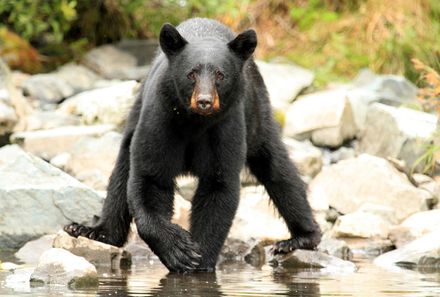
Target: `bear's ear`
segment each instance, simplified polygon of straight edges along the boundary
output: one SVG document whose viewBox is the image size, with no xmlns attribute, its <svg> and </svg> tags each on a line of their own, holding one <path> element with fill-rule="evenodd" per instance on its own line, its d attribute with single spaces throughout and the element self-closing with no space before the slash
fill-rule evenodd
<svg viewBox="0 0 440 297">
<path fill-rule="evenodd" d="M 188 42 L 182 37 L 175 27 L 170 24 L 166 23 L 161 28 L 159 40 L 161 48 L 167 56 L 171 56 L 176 54 L 180 52 Z"/>
<path fill-rule="evenodd" d="M 257 36 L 255 31 L 251 29 L 246 31 L 245 31 L 240 34 L 233 40 L 228 43 L 228 45 L 229 49 L 233 51 L 234 53 L 240 57 L 245 60 L 249 58 L 253 53 L 257 45 Z"/>
</svg>

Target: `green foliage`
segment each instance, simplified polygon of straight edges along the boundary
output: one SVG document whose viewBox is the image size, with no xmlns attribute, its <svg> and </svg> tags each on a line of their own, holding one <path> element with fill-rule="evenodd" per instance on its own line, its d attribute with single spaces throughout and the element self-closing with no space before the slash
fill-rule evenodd
<svg viewBox="0 0 440 297">
<path fill-rule="evenodd" d="M 329 10 L 327 6 L 320 0 L 309 0 L 304 7 L 295 6 L 290 9 L 290 15 L 292 19 L 296 22 L 301 30 L 306 30 L 310 28 L 318 19 L 324 22 L 330 22 L 334 21 L 338 19 L 338 15 L 336 12 Z"/>
</svg>

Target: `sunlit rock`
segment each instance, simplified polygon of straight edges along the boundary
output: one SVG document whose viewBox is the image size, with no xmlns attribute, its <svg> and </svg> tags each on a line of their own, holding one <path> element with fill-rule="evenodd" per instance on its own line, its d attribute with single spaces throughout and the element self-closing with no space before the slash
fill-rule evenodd
<svg viewBox="0 0 440 297">
<path fill-rule="evenodd" d="M 27 264 L 37 264 L 41 255 L 46 251 L 53 247 L 53 241 L 56 235 L 51 234 L 49 235 L 45 235 L 37 239 L 28 242 L 15 253 L 15 257 L 16 257 L 21 261 Z"/>
</svg>

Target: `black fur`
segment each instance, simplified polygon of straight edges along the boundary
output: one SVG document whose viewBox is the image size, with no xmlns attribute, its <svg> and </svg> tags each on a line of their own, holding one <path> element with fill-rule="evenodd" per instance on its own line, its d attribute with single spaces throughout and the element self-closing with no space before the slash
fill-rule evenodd
<svg viewBox="0 0 440 297">
<path fill-rule="evenodd" d="M 239 202 L 240 187 L 239 174 L 246 162 L 251 171 L 265 187 L 292 234 L 292 239 L 274 244 L 274 253 L 281 253 L 300 248 L 314 249 L 320 240 L 320 231 L 313 219 L 311 210 L 306 198 L 305 188 L 280 139 L 277 125 L 272 116 L 272 112 L 265 85 L 255 63 L 251 57 L 257 42 L 255 31 L 249 30 L 236 36 L 226 27 L 218 22 L 206 19 L 191 19 L 179 25 L 176 29 L 168 24 L 163 27 L 160 36 L 161 51 L 156 58 L 140 95 L 130 114 L 116 165 L 112 174 L 101 218 L 96 226 L 88 227 L 73 223 L 64 228 L 72 236 L 80 235 L 121 247 L 126 241 L 130 223 L 134 217 L 140 236 L 158 256 L 170 271 L 214 270 L 220 250 L 227 236 Z M 170 222 L 173 212 L 173 200 L 176 176 L 189 173 L 199 178 L 199 185 L 193 200 L 190 233 Z M 195 89 L 217 91 L 220 104 L 219 108 L 208 115 L 199 114 L 191 105 L 191 97 Z"/>
</svg>

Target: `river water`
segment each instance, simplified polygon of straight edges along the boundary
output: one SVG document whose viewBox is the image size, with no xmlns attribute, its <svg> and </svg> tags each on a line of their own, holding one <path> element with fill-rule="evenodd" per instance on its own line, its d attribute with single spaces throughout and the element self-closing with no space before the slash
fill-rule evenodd
<svg viewBox="0 0 440 297">
<path fill-rule="evenodd" d="M 103 267 L 98 268 L 100 279 L 98 288 L 75 290 L 58 286 L 31 288 L 28 283 L 12 278 L 9 272 L 0 272 L 0 296 L 152 296 L 199 296 L 203 297 L 226 296 L 309 296 L 313 297 L 324 296 L 366 296 L 370 297 L 381 296 L 440 296 L 440 273 L 425 274 L 414 271 L 397 269 L 393 270 L 387 270 L 376 266 L 368 259 L 354 259 L 359 269 L 354 273 L 330 273 L 314 269 L 283 270 L 282 268 L 273 268 L 266 265 L 260 268 L 256 268 L 244 263 L 231 263 L 219 265 L 216 273 L 176 274 L 168 274 L 167 270 L 156 260 L 139 261 L 128 270 L 113 270 Z"/>
</svg>

